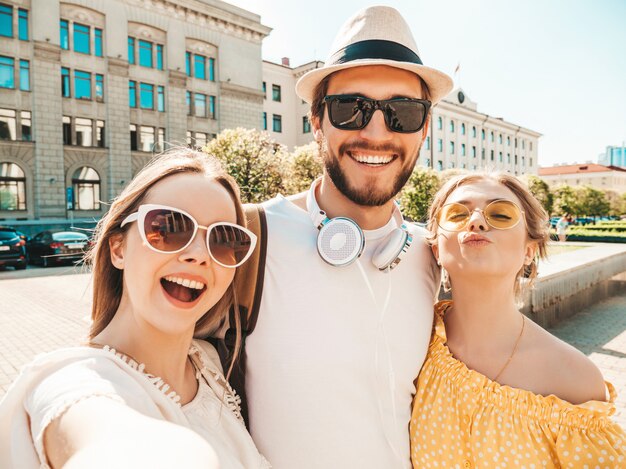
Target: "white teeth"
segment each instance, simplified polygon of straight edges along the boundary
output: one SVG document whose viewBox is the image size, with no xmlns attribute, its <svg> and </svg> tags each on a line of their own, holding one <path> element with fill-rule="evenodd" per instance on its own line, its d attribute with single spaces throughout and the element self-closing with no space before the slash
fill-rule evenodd
<svg viewBox="0 0 626 469">
<path fill-rule="evenodd" d="M 357 161 L 361 163 L 374 164 L 387 164 L 393 160 L 393 156 L 366 155 L 360 154 L 351 154 Z"/>
<path fill-rule="evenodd" d="M 200 290 L 204 288 L 205 284 L 201 282 L 193 280 L 185 279 L 179 277 L 171 276 L 166 276 L 164 280 L 182 285 L 189 288 L 194 289 Z"/>
</svg>

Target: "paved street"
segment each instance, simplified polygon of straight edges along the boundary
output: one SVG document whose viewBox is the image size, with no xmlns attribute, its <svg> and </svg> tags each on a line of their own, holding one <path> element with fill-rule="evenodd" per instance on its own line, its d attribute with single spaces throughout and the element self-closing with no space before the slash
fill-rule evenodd
<svg viewBox="0 0 626 469">
<path fill-rule="evenodd" d="M 34 269 L 18 272 L 8 271 L 0 272 L 0 397 L 4 394 L 21 366 L 37 354 L 63 346 L 76 344 L 85 336 L 88 326 L 91 298 L 90 275 L 81 272 L 79 267 L 59 267 L 45 270 L 45 275 L 54 270 L 55 276 L 33 277 L 42 273 Z M 616 420 L 626 428 L 626 294 L 607 300 L 583 311 L 552 330 L 559 337 L 575 346 L 589 356 L 601 369 L 606 379 L 614 384 L 619 394 Z"/>
</svg>

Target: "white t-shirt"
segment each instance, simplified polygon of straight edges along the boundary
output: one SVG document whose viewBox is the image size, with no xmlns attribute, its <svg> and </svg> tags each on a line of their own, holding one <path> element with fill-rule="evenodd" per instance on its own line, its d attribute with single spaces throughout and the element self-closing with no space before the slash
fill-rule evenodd
<svg viewBox="0 0 626 469">
<path fill-rule="evenodd" d="M 366 246 L 360 260 L 376 298 L 376 306 L 357 264 L 340 268 L 327 265 L 317 253 L 316 242 L 318 232 L 308 213 L 283 197 L 279 196 L 263 204 L 267 218 L 268 239 L 263 294 L 256 328 L 246 341 L 247 366 L 246 385 L 251 433 L 259 449 L 276 469 L 380 468 L 411 467 L 408 428 L 415 389 L 414 383 L 425 357 L 432 328 L 434 299 L 439 285 L 438 269 L 424 240 L 425 230 L 410 224 L 413 243 L 398 266 L 391 273 L 380 272 L 370 260 L 382 238 L 398 226 L 393 218 L 382 228 L 365 232 Z M 380 315 L 390 284 L 391 294 L 384 321 L 385 334 L 379 327 Z M 388 378 L 393 371 L 392 387 Z"/>
</svg>

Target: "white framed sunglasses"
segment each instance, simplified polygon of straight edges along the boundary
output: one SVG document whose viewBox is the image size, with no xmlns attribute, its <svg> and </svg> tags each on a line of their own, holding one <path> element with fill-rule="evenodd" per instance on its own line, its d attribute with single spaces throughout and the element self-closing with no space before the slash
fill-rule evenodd
<svg viewBox="0 0 626 469">
<path fill-rule="evenodd" d="M 137 221 L 140 236 L 149 248 L 156 252 L 170 254 L 181 252 L 189 246 L 197 234 L 198 229 L 206 230 L 206 242 L 208 251 L 213 261 L 224 267 L 235 268 L 241 265 L 253 254 L 257 241 L 257 236 L 249 230 L 237 224 L 226 222 L 217 222 L 207 226 L 200 225 L 193 216 L 180 209 L 164 205 L 152 204 L 141 204 L 137 211 L 127 216 L 121 224 L 121 228 L 132 222 Z"/>
</svg>

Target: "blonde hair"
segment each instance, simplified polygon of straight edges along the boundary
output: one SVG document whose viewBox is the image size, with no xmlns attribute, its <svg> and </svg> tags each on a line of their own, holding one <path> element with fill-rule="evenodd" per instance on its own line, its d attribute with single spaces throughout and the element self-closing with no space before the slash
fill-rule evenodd
<svg viewBox="0 0 626 469">
<path fill-rule="evenodd" d="M 537 254 L 529 266 L 522 266 L 516 276 L 514 289 L 516 298 L 520 300 L 523 290 L 523 283 L 522 278 L 528 278 L 528 287 L 530 287 L 537 275 L 537 260 L 547 258 L 547 244 L 549 237 L 548 215 L 538 200 L 534 197 L 530 191 L 518 178 L 506 173 L 494 171 L 487 172 L 477 172 L 458 175 L 447 181 L 436 194 L 430 207 L 427 228 L 429 232 L 427 239 L 431 245 L 437 243 L 437 227 L 436 218 L 440 209 L 444 206 L 448 198 L 458 187 L 486 180 L 495 182 L 508 188 L 520 201 L 524 215 L 528 241 L 536 242 L 537 247 Z"/>
<path fill-rule="evenodd" d="M 90 340 L 99 334 L 110 322 L 116 313 L 121 300 L 123 289 L 123 271 L 118 269 L 112 264 L 109 241 L 115 236 L 123 235 L 127 229 L 119 227 L 123 220 L 130 214 L 136 211 L 150 190 L 161 181 L 172 175 L 188 173 L 202 174 L 222 185 L 229 193 L 235 206 L 238 225 L 246 226 L 246 220 L 240 198 L 239 189 L 234 179 L 226 173 L 217 159 L 204 153 L 184 147 L 179 147 L 168 151 L 156 157 L 137 174 L 112 204 L 107 212 L 98 223 L 95 230 L 93 247 L 86 255 L 86 262 L 91 265 L 93 274 L 93 285 L 92 324 L 89 334 Z M 236 337 L 234 359 L 238 353 L 241 339 L 240 332 L 240 320 L 235 293 L 238 276 L 236 271 L 235 278 L 222 298 L 198 320 L 195 327 L 194 336 L 199 337 L 217 329 L 226 319 L 231 305 L 235 308 L 234 314 Z"/>
</svg>

